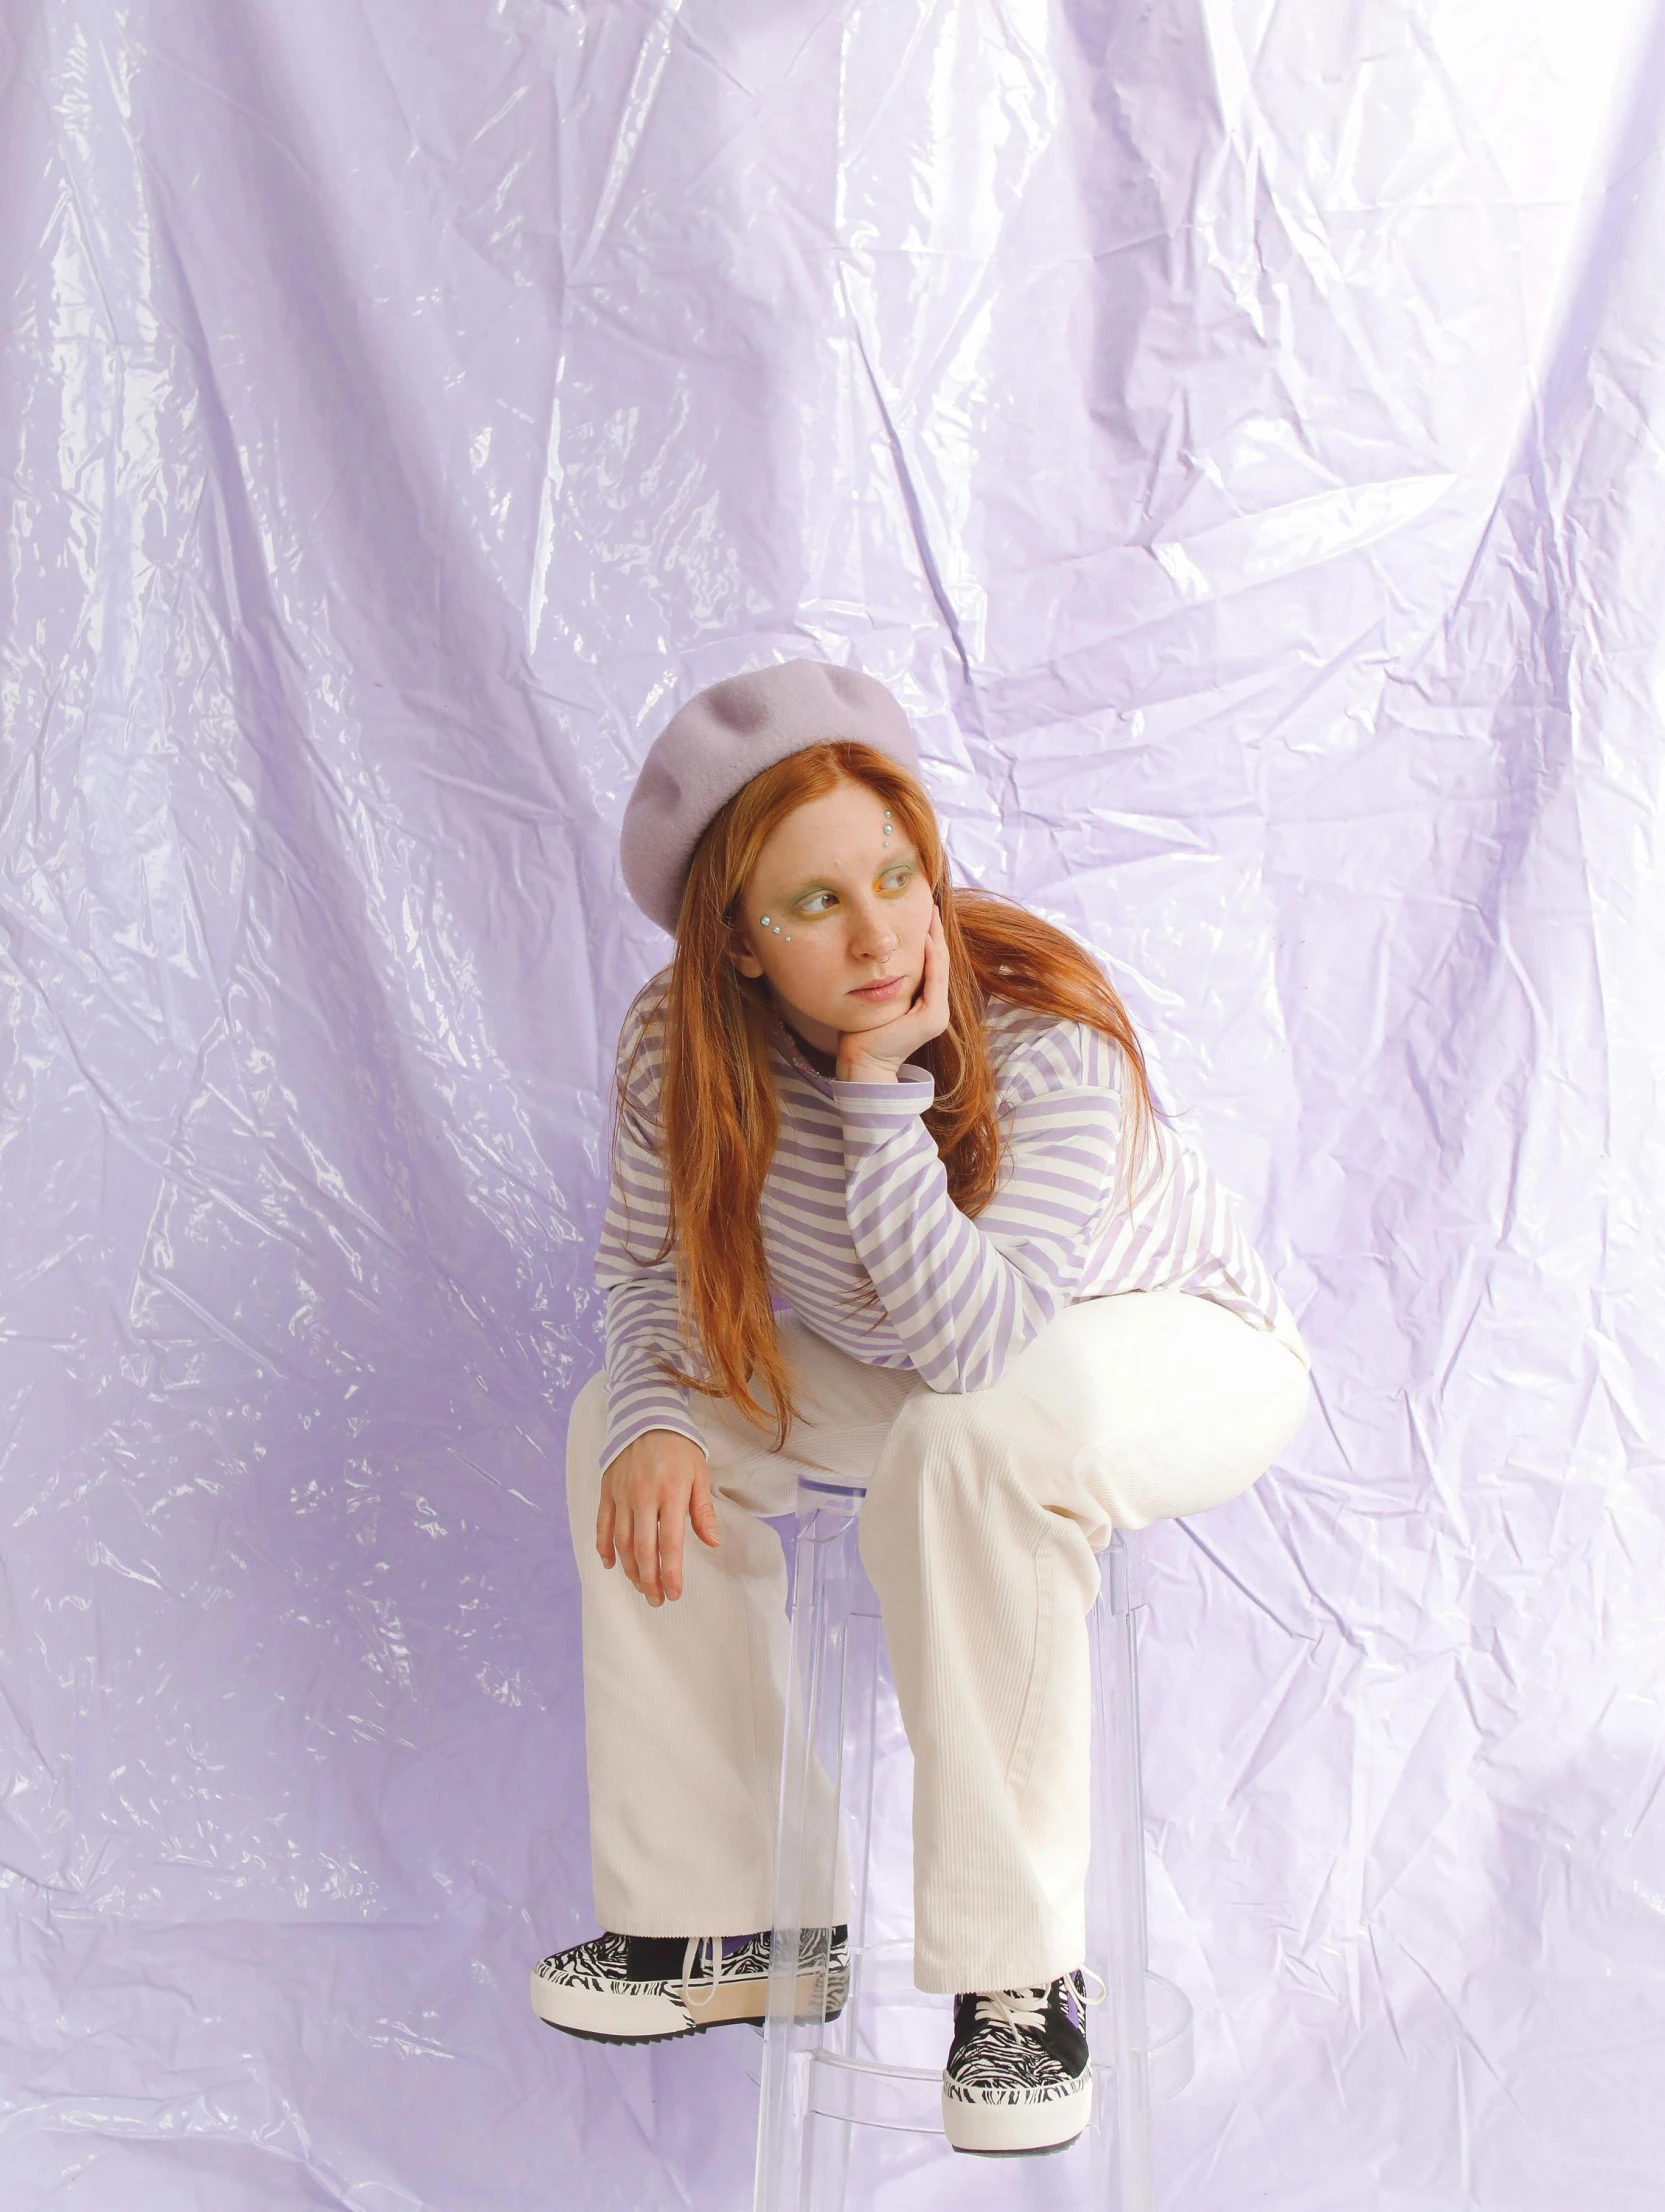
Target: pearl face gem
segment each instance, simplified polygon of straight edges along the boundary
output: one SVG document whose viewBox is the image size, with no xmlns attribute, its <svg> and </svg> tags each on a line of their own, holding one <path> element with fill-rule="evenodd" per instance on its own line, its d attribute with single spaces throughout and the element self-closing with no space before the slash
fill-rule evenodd
<svg viewBox="0 0 1665 2212">
<path fill-rule="evenodd" d="M 769 914 L 763 914 L 760 918 L 760 925 L 765 928 L 771 927 Z"/>
</svg>

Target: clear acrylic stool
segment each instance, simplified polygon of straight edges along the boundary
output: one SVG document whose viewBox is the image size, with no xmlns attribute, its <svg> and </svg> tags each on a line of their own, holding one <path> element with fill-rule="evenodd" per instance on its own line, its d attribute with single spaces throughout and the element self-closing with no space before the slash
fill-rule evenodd
<svg viewBox="0 0 1665 2212">
<path fill-rule="evenodd" d="M 800 1488 L 793 1549 L 789 1705 L 806 1724 L 787 1733 L 777 1843 L 773 1962 L 762 2066 L 754 2212 L 858 2212 L 930 2157 L 932 2148 L 956 2170 L 953 2201 L 970 2203 L 984 2177 L 1012 2191 L 1024 2161 L 969 2158 L 950 2150 L 940 2130 L 941 2072 L 952 2027 L 949 2001 L 913 1989 L 911 1938 L 892 1909 L 887 1926 L 875 1882 L 877 1745 L 881 1729 L 900 1730 L 886 1672 L 877 1599 L 860 1560 L 856 1535 L 863 1490 L 807 1482 Z M 1118 1534 L 1101 1557 L 1101 1592 L 1089 1622 L 1094 1674 L 1094 1813 L 1087 1901 L 1088 1965 L 1107 1985 L 1107 2005 L 1088 2014 L 1094 2082 L 1093 2120 L 1073 2149 L 1041 2160 L 1048 2204 L 1104 2212 L 1154 2212 L 1150 2103 L 1181 2090 L 1192 2076 L 1192 2009 L 1181 1990 L 1148 1970 L 1133 1597 L 1128 1548 Z M 840 2019 L 825 2023 L 794 2019 L 804 1897 L 828 1894 L 842 1821 L 851 1880 L 850 1995 Z M 813 1762 L 832 1783 L 833 1814 Z M 1016 2202 L 996 2186 L 987 2201 Z"/>
</svg>

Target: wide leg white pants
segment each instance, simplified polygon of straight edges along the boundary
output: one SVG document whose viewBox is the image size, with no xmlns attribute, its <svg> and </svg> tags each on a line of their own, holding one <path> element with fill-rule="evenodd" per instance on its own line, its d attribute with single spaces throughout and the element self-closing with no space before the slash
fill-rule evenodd
<svg viewBox="0 0 1665 2212">
<path fill-rule="evenodd" d="M 784 1717 L 786 1572 L 779 1538 L 759 1517 L 792 1511 L 800 1473 L 828 1472 L 868 1484 L 859 1545 L 880 1604 L 904 1726 L 914 1753 L 915 1977 L 924 1991 L 1039 1985 L 1081 1963 L 1089 1824 L 1090 1662 L 1084 1621 L 1099 1587 L 1095 1555 L 1112 1533 L 1229 1501 L 1257 1478 L 1301 1425 L 1310 1388 L 1301 1362 L 1279 1340 L 1198 1296 L 1163 1291 L 1085 1301 L 1059 1314 L 986 1391 L 936 1395 L 912 1372 L 868 1367 L 789 1320 L 781 1330 L 805 1416 L 778 1455 L 722 1401 L 699 1402 L 722 1541 L 716 1551 L 687 1536 L 682 1599 L 654 1610 L 594 1549 L 606 1385 L 596 1376 L 575 1401 L 568 1434 L 568 1502 L 582 1589 L 586 1719 L 595 1902 L 602 1927 L 639 1935 L 737 1934 L 768 1925 Z"/>
</svg>

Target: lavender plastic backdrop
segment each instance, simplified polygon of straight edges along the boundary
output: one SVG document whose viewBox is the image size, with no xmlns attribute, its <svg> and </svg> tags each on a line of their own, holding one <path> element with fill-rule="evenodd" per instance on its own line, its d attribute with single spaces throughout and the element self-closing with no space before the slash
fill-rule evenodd
<svg viewBox="0 0 1665 2212">
<path fill-rule="evenodd" d="M 1657 2210 L 1665 2161 L 1665 1732 L 1661 1732 L 1660 723 L 1665 701 L 1665 13 L 1656 0 L 1293 0 L 544 4 L 531 0 L 9 0 L 4 22 L 5 979 L 2 2200 L 10 2212 L 399 2212 L 743 2202 L 758 2046 L 744 2033 L 647 2055 L 571 2046 L 530 2021 L 528 1963 L 590 1928 L 578 1648 L 561 1472 L 564 1405 L 597 1358 L 590 1278 L 610 1046 L 625 999 L 665 946 L 622 900 L 614 832 L 643 744 L 687 689 L 768 655 L 819 651 L 892 681 L 916 716 L 961 873 L 1033 900 L 1114 961 L 1173 1102 L 1241 1195 L 1316 1353 L 1319 1404 L 1287 1464 L 1236 1506 L 1148 1541 L 1147 1750 L 1156 1951 L 1199 2004 L 1201 2074 L 1160 2137 L 1174 2212 Z M 1004 2204 L 1044 2201 L 1045 2166 L 1004 2174 Z M 936 2167 L 883 2202 L 947 2203 Z"/>
</svg>

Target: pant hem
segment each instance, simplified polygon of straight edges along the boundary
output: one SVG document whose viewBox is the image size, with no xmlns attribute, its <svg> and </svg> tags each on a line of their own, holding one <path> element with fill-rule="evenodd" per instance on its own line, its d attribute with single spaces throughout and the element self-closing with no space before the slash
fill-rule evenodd
<svg viewBox="0 0 1665 2212">
<path fill-rule="evenodd" d="M 1067 1959 L 1058 1954 L 1030 1954 L 1028 1958 L 963 1958 L 957 1962 L 915 1954 L 914 1985 L 921 1993 L 952 1996 L 971 1991 L 981 1992 L 1011 1988 L 1041 1987 L 1084 1965 L 1084 1954 L 1079 1951 Z"/>
<path fill-rule="evenodd" d="M 671 1912 L 634 1909 L 610 1914 L 598 1905 L 597 1924 L 607 1932 L 640 1937 L 668 1937 L 719 1934 L 729 1937 L 769 1930 L 774 1922 L 772 1902 L 748 1914 L 725 1911 L 714 1913 L 706 1908 L 678 1908 Z M 804 1926 L 828 1926 L 848 1923 L 848 1908 L 818 1915 L 806 1907 Z"/>
</svg>

